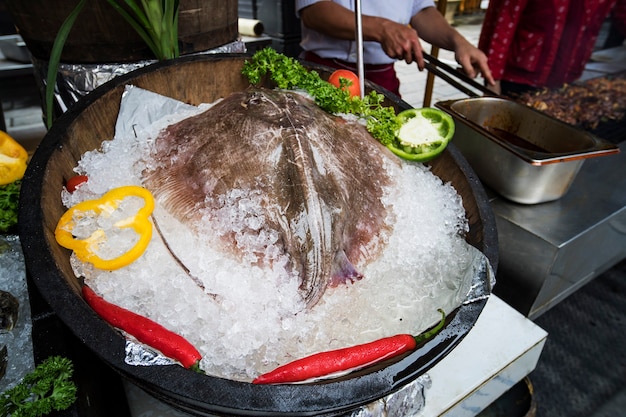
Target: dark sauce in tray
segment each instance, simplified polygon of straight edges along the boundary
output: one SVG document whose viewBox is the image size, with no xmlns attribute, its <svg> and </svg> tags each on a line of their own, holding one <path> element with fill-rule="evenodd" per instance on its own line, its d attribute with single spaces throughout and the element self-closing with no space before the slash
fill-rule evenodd
<svg viewBox="0 0 626 417">
<path fill-rule="evenodd" d="M 538 152 L 548 153 L 551 152 L 546 149 L 534 144 L 519 136 L 505 130 L 496 127 L 484 126 L 485 129 L 496 136 L 503 141 L 518 147 L 529 151 Z"/>
</svg>

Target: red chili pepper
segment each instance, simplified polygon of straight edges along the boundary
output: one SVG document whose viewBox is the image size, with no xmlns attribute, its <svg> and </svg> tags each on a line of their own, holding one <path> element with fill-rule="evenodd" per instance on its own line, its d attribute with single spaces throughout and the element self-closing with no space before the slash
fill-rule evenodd
<svg viewBox="0 0 626 417">
<path fill-rule="evenodd" d="M 329 351 L 321 352 L 289 363 L 279 367 L 268 373 L 261 375 L 253 380 L 253 384 L 266 384 L 299 382 L 330 375 L 339 372 L 348 372 L 355 369 L 364 367 L 411 350 L 415 348 L 416 344 L 414 337 L 409 334 L 400 334 L 360 345 Z"/>
<path fill-rule="evenodd" d="M 85 284 L 82 288 L 83 297 L 96 313 L 111 325 L 122 330 L 135 337 L 138 341 L 158 350 L 166 356 L 178 361 L 185 367 L 200 372 L 199 363 L 202 357 L 195 347 L 181 336 L 167 329 L 154 321 L 111 303 L 99 296 Z"/>
<path fill-rule="evenodd" d="M 302 382 L 322 377 L 334 376 L 338 374 L 344 374 L 354 370 L 363 368 L 412 350 L 420 343 L 431 337 L 440 331 L 445 322 L 445 313 L 441 310 L 442 317 L 441 321 L 432 329 L 418 336 L 413 336 L 409 334 L 401 334 L 384 338 L 368 343 L 340 349 L 318 353 L 307 357 L 296 360 L 259 376 L 253 380 L 253 384 L 268 384 Z"/>
<path fill-rule="evenodd" d="M 67 180 L 66 184 L 66 188 L 68 192 L 72 193 L 79 187 L 88 181 L 88 177 L 84 175 L 76 175 Z"/>
</svg>

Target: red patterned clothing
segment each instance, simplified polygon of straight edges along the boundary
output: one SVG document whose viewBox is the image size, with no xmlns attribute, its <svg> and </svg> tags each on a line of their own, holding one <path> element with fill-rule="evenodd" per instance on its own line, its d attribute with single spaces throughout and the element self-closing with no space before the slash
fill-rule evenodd
<svg viewBox="0 0 626 417">
<path fill-rule="evenodd" d="M 571 83 L 580 77 L 591 54 L 602 24 L 617 0 L 490 0 L 480 36 L 479 47 L 488 56 L 490 68 L 495 79 L 538 87 L 559 87 L 566 83 Z"/>
</svg>

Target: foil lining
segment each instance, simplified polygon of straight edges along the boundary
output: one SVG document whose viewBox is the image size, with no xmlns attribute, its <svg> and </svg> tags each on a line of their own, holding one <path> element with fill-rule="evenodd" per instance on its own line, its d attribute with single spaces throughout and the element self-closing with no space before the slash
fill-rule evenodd
<svg viewBox="0 0 626 417">
<path fill-rule="evenodd" d="M 465 271 L 466 277 L 465 281 L 470 284 L 466 297 L 462 304 L 469 304 L 488 298 L 492 291 L 496 283 L 496 275 L 492 268 L 491 264 L 486 256 L 480 251 L 472 246 L 468 245 L 468 249 L 472 252 L 473 259 L 469 266 Z M 486 289 L 484 283 L 487 283 Z"/>
<path fill-rule="evenodd" d="M 63 114 L 85 95 L 114 78 L 157 62 L 155 59 L 123 63 L 77 64 L 60 63 L 58 70 L 54 96 L 54 106 Z M 246 46 L 243 41 L 239 40 L 209 50 L 187 55 L 188 56 L 213 54 L 246 53 Z M 39 86 L 41 96 L 45 97 L 46 83 L 48 68 L 48 61 L 32 57 L 35 78 L 41 82 Z M 46 117 L 47 109 L 44 109 L 44 121 Z"/>
<path fill-rule="evenodd" d="M 418 415 L 425 405 L 425 391 L 431 387 L 432 383 L 428 374 L 424 374 L 419 377 L 396 392 L 357 409 L 347 414 L 342 415 L 341 417 L 395 417 L 400 416 L 409 417 L 413 417 Z"/>
<path fill-rule="evenodd" d="M 125 347 L 125 362 L 130 365 L 139 366 L 164 365 L 170 365 L 177 364 L 177 362 L 163 355 L 157 351 L 150 348 L 131 339 L 127 336 Z"/>
</svg>

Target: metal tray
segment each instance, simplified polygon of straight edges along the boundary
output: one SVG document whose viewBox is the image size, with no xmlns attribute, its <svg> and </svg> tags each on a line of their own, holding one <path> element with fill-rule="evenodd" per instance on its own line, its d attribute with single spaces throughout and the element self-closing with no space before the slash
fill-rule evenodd
<svg viewBox="0 0 626 417">
<path fill-rule="evenodd" d="M 618 146 L 572 126 L 564 123 L 531 108 L 508 99 L 497 97 L 481 97 L 437 102 L 436 106 L 452 115 L 457 126 L 453 141 L 474 169 L 481 180 L 499 194 L 512 201 L 523 204 L 533 204 L 556 200 L 566 193 L 585 159 L 618 153 Z"/>
</svg>

